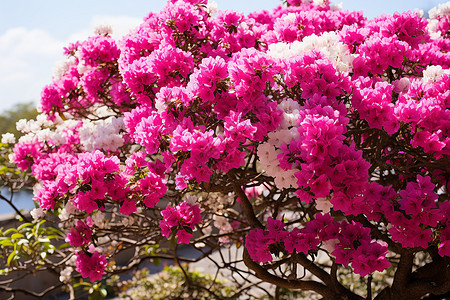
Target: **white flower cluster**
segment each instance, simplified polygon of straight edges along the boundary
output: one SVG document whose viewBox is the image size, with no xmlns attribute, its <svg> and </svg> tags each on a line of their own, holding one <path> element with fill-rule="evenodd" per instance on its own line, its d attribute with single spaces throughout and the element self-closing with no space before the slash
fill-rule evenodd
<svg viewBox="0 0 450 300">
<path fill-rule="evenodd" d="M 329 2 L 326 0 L 313 0 L 313 4 L 316 6 L 324 6 Z"/>
<path fill-rule="evenodd" d="M 102 236 L 98 237 L 97 242 L 97 247 L 94 249 L 100 253 L 106 253 L 108 250 L 109 245 L 110 247 L 111 241 L 111 237 L 106 235 L 104 236 Z"/>
<path fill-rule="evenodd" d="M 352 55 L 346 45 L 339 41 L 338 35 L 334 32 L 326 32 L 319 36 L 313 34 L 304 38 L 303 41 L 295 41 L 291 43 L 287 43 L 283 42 L 271 44 L 268 47 L 269 49 L 267 53 L 274 58 L 284 59 L 298 55 L 314 49 L 321 51 L 331 62 L 339 72 L 347 72 L 352 70 L 352 64 L 354 59 L 354 55 Z M 294 14 L 289 14 L 284 18 L 291 19 Z"/>
<path fill-rule="evenodd" d="M 39 114 L 36 119 L 37 120 L 31 120 L 21 119 L 16 123 L 16 127 L 18 131 L 20 131 L 24 133 L 35 133 L 42 129 L 44 127 L 48 127 L 52 125 L 51 121 L 47 120 L 47 115 L 43 114 Z"/>
<path fill-rule="evenodd" d="M 92 215 L 92 220 L 95 225 L 100 228 L 104 228 L 105 226 L 105 213 L 104 213 L 100 211 L 96 211 L 98 212 Z"/>
<path fill-rule="evenodd" d="M 438 5 L 438 7 L 435 7 L 429 10 L 428 14 L 430 19 L 437 19 L 441 16 L 450 16 L 450 0 L 449 2 L 443 3 Z"/>
<path fill-rule="evenodd" d="M 16 140 L 14 134 L 10 133 L 4 133 L 6 134 L 2 134 L 2 136 L 1 143 L 8 144 L 8 143 L 10 144 L 14 144 Z"/>
<path fill-rule="evenodd" d="M 124 144 L 124 140 L 120 132 L 120 131 L 124 129 L 123 117 L 115 118 L 117 117 L 110 117 L 104 120 L 92 121 L 88 120 L 84 120 L 82 126 L 80 130 L 80 141 L 85 150 L 91 152 L 97 149 L 102 149 L 111 151 L 115 151 Z"/>
<path fill-rule="evenodd" d="M 51 141 L 53 145 L 57 146 L 61 145 L 65 143 L 67 135 L 73 132 L 74 128 L 77 126 L 78 122 L 74 120 L 61 121 L 61 119 L 57 120 L 57 127 L 52 128 L 53 123 L 47 120 L 46 115 L 38 115 L 36 120 L 30 120 L 20 119 L 16 124 L 16 129 L 26 134 L 19 139 L 19 142 L 32 143 L 36 141 L 41 142 L 47 142 Z"/>
<path fill-rule="evenodd" d="M 75 205 L 69 200 L 61 211 L 59 217 L 61 221 L 65 221 L 69 219 L 70 217 L 79 212 Z"/>
<path fill-rule="evenodd" d="M 435 66 L 427 66 L 427 67 L 423 72 L 423 74 L 422 81 L 426 83 L 435 82 L 439 81 L 442 75 L 445 74 L 450 74 L 450 70 L 448 69 L 443 69 L 442 66 L 438 65 L 433 65 Z"/>
<path fill-rule="evenodd" d="M 440 37 L 443 35 L 442 34 L 437 28 L 439 21 L 440 18 L 450 16 L 450 2 L 446 2 L 446 3 L 441 4 L 437 7 L 432 8 L 428 13 L 429 17 L 427 28 L 431 37 L 435 39 Z"/>
<path fill-rule="evenodd" d="M 208 1 L 208 3 L 206 5 L 206 9 L 209 14 L 212 15 L 218 12 L 218 4 L 214 1 Z"/>
<path fill-rule="evenodd" d="M 40 207 L 39 208 L 35 208 L 30 211 L 30 215 L 32 216 L 34 221 L 38 221 L 39 220 L 45 216 L 45 214 L 44 210 Z"/>
<path fill-rule="evenodd" d="M 69 282 L 72 276 L 71 276 L 73 269 L 72 267 L 68 266 L 60 272 L 60 275 L 59 280 L 64 283 L 65 283 Z"/>
<path fill-rule="evenodd" d="M 298 126 L 296 122 L 299 116 L 300 105 L 295 101 L 291 99 L 288 99 L 281 102 L 278 106 L 278 108 L 284 111 L 283 116 L 283 120 L 275 131 L 268 133 L 268 141 L 260 145 L 259 145 L 257 153 L 262 167 L 267 174 L 275 179 L 275 184 L 280 188 L 298 187 L 295 175 L 296 169 L 287 170 L 283 170 L 280 166 L 277 156 L 282 152 L 281 147 L 282 143 L 289 145 L 292 140 L 298 138 L 299 134 L 297 128 Z"/>
<path fill-rule="evenodd" d="M 76 64 L 77 60 L 75 57 L 71 56 L 69 57 L 56 63 L 54 67 L 54 80 L 56 81 L 61 79 L 67 72 L 71 66 Z"/>
<path fill-rule="evenodd" d="M 94 33 L 98 35 L 111 35 L 113 33 L 113 29 L 111 25 L 105 24 L 97 24 L 94 29 Z"/>
</svg>

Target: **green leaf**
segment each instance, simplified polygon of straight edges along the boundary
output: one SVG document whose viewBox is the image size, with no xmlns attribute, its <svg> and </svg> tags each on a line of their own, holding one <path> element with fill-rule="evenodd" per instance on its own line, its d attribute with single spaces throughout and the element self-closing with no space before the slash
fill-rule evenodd
<svg viewBox="0 0 450 300">
<path fill-rule="evenodd" d="M 15 233 L 11 235 L 11 239 L 19 239 L 24 237 L 24 235 L 20 233 Z"/>
<path fill-rule="evenodd" d="M 107 295 L 107 290 L 105 288 L 101 288 L 100 290 L 100 294 L 104 297 L 108 296 Z"/>
<path fill-rule="evenodd" d="M 72 286 L 75 288 L 79 287 L 80 286 L 90 287 L 92 285 L 91 283 L 83 282 L 78 282 L 80 283 L 76 283 Z"/>
<path fill-rule="evenodd" d="M 71 247 L 70 246 L 70 244 L 68 243 L 64 243 L 58 246 L 59 251 L 60 250 L 63 249 Z"/>
<path fill-rule="evenodd" d="M 25 223 L 21 225 L 17 228 L 19 232 L 20 231 L 22 230 L 22 229 L 33 225 L 33 223 L 27 222 L 29 223 Z"/>
<path fill-rule="evenodd" d="M 19 231 L 15 228 L 11 228 L 7 229 L 4 233 L 5 236 L 13 232 L 17 232 Z"/>
<path fill-rule="evenodd" d="M 46 221 L 44 220 L 40 221 L 35 227 L 34 230 L 34 234 L 37 238 L 39 236 L 39 232 L 40 226 Z"/>
<path fill-rule="evenodd" d="M 13 244 L 9 238 L 5 239 L 4 239 L 0 241 L 0 246 L 4 247 L 13 246 Z"/>
<path fill-rule="evenodd" d="M 50 232 L 54 234 L 59 236 L 62 235 L 62 231 L 59 230 L 53 227 L 50 227 L 46 228 L 47 232 Z"/>
<path fill-rule="evenodd" d="M 16 257 L 17 251 L 13 251 L 8 257 L 7 261 L 7 265 L 10 266 L 11 262 L 16 259 Z"/>
<path fill-rule="evenodd" d="M 47 256 L 47 252 L 41 252 L 40 255 L 42 259 L 45 259 Z"/>
<path fill-rule="evenodd" d="M 47 236 L 47 239 L 50 239 L 48 240 L 53 239 L 59 239 L 59 235 L 51 235 Z"/>
</svg>

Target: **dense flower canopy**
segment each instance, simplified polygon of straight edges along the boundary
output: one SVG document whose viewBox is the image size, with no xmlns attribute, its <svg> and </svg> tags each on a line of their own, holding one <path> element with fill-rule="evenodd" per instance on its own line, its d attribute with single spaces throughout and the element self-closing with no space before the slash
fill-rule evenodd
<svg viewBox="0 0 450 300">
<path fill-rule="evenodd" d="M 116 251 L 99 249 L 98 238 L 119 213 L 123 218 L 144 215 L 152 217 L 142 234 L 152 233 L 155 241 L 177 237 L 177 243 L 189 243 L 201 236 L 203 240 L 221 246 L 231 243 L 245 243 L 245 264 L 263 278 L 271 264 L 301 264 L 321 280 L 332 292 L 304 285 L 300 278 L 277 274 L 285 283 L 294 278 L 300 288 L 312 289 L 325 296 L 343 294 L 342 289 L 328 282 L 321 272 L 308 269 L 317 254 L 326 255 L 333 265 L 346 266 L 363 277 L 376 271 L 382 272 L 393 264 L 395 255 L 424 252 L 446 259 L 450 256 L 450 204 L 448 194 L 450 178 L 450 14 L 449 5 L 430 10 L 430 19 L 423 19 L 420 12 L 395 13 L 368 20 L 361 13 L 342 10 L 324 1 L 288 0 L 288 5 L 247 15 L 229 10 L 216 12 L 206 0 L 170 0 L 160 13 L 149 13 L 140 26 L 116 42 L 106 31 L 65 48 L 67 60 L 53 81 L 43 89 L 40 107 L 42 113 L 36 121 L 20 122 L 20 129 L 27 134 L 15 145 L 13 159 L 23 171 L 29 169 L 40 182 L 34 198 L 44 210 L 54 213 L 66 224 L 68 241 L 74 249 L 77 271 L 94 281 L 111 271 L 108 266 Z M 207 237 L 211 230 L 218 230 L 220 236 Z M 264 279 L 277 285 L 281 281 Z"/>
</svg>

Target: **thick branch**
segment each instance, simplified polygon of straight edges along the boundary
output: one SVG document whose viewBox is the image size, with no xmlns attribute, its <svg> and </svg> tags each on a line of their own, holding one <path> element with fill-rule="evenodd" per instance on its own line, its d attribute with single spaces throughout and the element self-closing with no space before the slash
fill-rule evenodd
<svg viewBox="0 0 450 300">
<path fill-rule="evenodd" d="M 336 294 L 332 292 L 329 288 L 322 284 L 315 281 L 293 280 L 289 280 L 283 279 L 271 274 L 266 270 L 258 264 L 253 261 L 248 254 L 247 250 L 244 250 L 243 258 L 244 262 L 247 267 L 255 272 L 257 277 L 266 282 L 273 283 L 271 284 L 289 289 L 295 289 L 310 290 L 314 291 L 318 293 L 327 299 L 336 299 Z"/>
<path fill-rule="evenodd" d="M 392 289 L 393 293 L 401 294 L 405 288 L 407 283 L 409 280 L 411 275 L 413 263 L 414 255 L 410 249 L 406 249 L 402 251 L 399 263 L 396 272 L 394 276 L 394 280 L 392 285 Z"/>
<path fill-rule="evenodd" d="M 256 216 L 254 212 L 253 207 L 249 200 L 242 189 L 236 181 L 233 185 L 233 187 L 234 191 L 239 198 L 240 198 L 242 207 L 247 218 L 251 225 L 252 226 L 256 228 L 262 228 L 264 227 Z"/>
</svg>

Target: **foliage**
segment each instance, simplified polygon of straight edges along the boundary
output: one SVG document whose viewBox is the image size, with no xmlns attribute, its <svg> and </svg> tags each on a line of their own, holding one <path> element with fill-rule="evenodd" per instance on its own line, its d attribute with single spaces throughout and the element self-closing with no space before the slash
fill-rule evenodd
<svg viewBox="0 0 450 300">
<path fill-rule="evenodd" d="M 16 129 L 16 123 L 21 119 L 27 119 L 25 120 L 35 119 L 38 114 L 34 103 L 19 103 L 12 108 L 1 113 L 0 116 L 0 135 L 8 132 L 14 134 L 17 138 L 24 134 Z"/>
<path fill-rule="evenodd" d="M 154 275 L 150 275 L 147 269 L 143 269 L 135 273 L 132 280 L 125 282 L 118 286 L 124 290 L 119 297 L 122 299 L 153 299 L 157 300 L 168 299 L 221 299 L 229 297 L 235 293 L 233 286 L 229 285 L 226 280 L 219 279 L 215 279 L 212 275 L 189 269 L 190 268 L 186 265 L 184 270 L 175 266 L 165 266 L 162 272 Z M 117 285 L 115 281 L 108 283 Z"/>
</svg>

